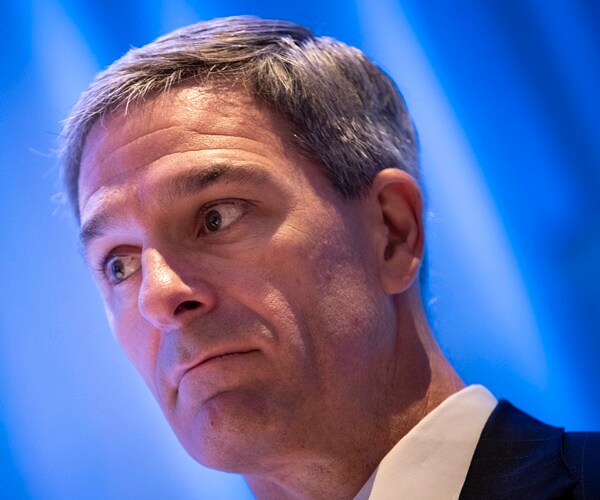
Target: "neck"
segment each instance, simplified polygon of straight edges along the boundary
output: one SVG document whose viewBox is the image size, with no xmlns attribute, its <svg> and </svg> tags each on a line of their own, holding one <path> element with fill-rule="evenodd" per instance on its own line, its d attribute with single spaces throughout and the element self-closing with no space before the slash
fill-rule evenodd
<svg viewBox="0 0 600 500">
<path fill-rule="evenodd" d="M 265 473 L 247 475 L 245 478 L 256 497 L 260 499 L 306 498 L 310 499 L 353 498 L 368 479 L 386 454 L 424 417 L 448 397 L 465 386 L 442 353 L 434 339 L 420 301 L 418 290 L 413 289 L 402 296 L 396 297 L 397 324 L 402 326 L 395 338 L 395 358 L 386 368 L 379 394 L 380 406 L 360 425 L 347 430 L 342 417 L 340 421 L 340 446 L 335 449 L 303 450 L 272 467 Z M 347 440 L 346 431 L 351 431 L 353 438 Z"/>
</svg>

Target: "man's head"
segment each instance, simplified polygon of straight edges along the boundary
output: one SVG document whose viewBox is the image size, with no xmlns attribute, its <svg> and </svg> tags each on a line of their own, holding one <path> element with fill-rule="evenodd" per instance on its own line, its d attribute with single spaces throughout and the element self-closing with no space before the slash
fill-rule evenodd
<svg viewBox="0 0 600 500">
<path fill-rule="evenodd" d="M 237 18 L 192 26 L 128 54 L 103 73 L 82 98 L 67 125 L 66 178 L 80 220 L 86 259 L 95 272 L 114 334 L 147 383 L 184 446 L 199 461 L 213 467 L 256 475 L 284 466 L 287 461 L 348 457 L 348 450 L 384 449 L 393 443 L 402 420 L 397 416 L 427 390 L 431 375 L 418 315 L 418 287 L 414 282 L 423 254 L 422 204 L 418 184 L 406 170 L 416 176 L 416 146 L 413 130 L 401 99 L 391 81 L 359 52 L 329 39 L 314 38 L 305 29 L 286 23 Z"/>
</svg>

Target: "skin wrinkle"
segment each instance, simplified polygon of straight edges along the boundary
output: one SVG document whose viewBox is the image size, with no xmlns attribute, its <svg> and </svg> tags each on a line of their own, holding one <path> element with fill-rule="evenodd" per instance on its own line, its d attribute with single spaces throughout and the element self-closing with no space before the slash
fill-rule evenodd
<svg viewBox="0 0 600 500">
<path fill-rule="evenodd" d="M 130 143 L 124 144 L 113 150 L 110 154 L 116 154 L 121 150 L 141 142 L 149 142 L 151 136 L 159 133 L 163 134 L 165 131 L 172 130 L 178 130 L 182 127 L 178 125 L 173 125 L 154 130 L 145 135 L 138 138 Z M 204 142 L 199 139 L 203 136 L 213 138 L 228 138 L 237 139 L 238 137 L 233 134 L 226 134 L 210 133 L 205 131 L 201 133 L 199 130 L 192 127 L 185 127 L 185 129 L 199 134 L 193 138 L 194 147 L 202 144 Z M 191 152 L 196 150 L 191 148 L 189 149 L 177 149 L 170 153 L 162 157 L 165 158 L 178 153 Z M 239 136 L 242 138 L 254 142 L 250 137 Z M 98 165 L 100 165 L 104 160 L 101 160 Z M 143 167 L 146 165 L 141 165 L 138 167 Z"/>
<path fill-rule="evenodd" d="M 130 171 L 116 174 L 112 178 L 108 178 L 105 182 L 107 186 L 119 181 L 119 179 L 133 172 L 141 171 L 151 164 L 159 159 L 152 161 L 147 161 L 140 165 L 130 169 Z M 160 156 L 160 160 L 163 161 L 171 157 L 177 156 L 186 153 L 196 153 L 196 149 L 185 149 L 178 151 L 174 151 L 168 154 Z M 99 162 L 96 162 L 100 168 L 103 163 L 107 162 L 109 158 L 105 158 Z M 224 148 L 215 148 L 210 150 L 204 150 L 206 151 L 219 152 Z M 231 152 L 235 152 L 237 149 L 228 148 L 227 151 Z M 87 193 L 83 193 L 81 197 L 91 197 Z M 121 147 L 124 148 L 131 145 L 126 144 Z M 196 143 L 193 147 L 197 147 Z M 82 209 L 86 207 L 82 207 Z"/>
</svg>

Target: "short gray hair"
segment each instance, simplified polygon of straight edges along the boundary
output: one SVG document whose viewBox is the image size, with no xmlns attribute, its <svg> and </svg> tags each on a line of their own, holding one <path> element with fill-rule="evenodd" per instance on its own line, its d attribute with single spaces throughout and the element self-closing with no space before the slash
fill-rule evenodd
<svg viewBox="0 0 600 500">
<path fill-rule="evenodd" d="M 317 37 L 307 28 L 285 21 L 265 20 L 248 16 L 238 16 L 197 23 L 172 32 L 140 48 L 133 48 L 98 75 L 87 90 L 83 92 L 64 124 L 61 149 L 63 180 L 71 206 L 79 221 L 78 186 L 81 157 L 87 135 L 94 124 L 115 109 L 137 103 L 184 83 L 196 82 L 200 85 L 216 82 L 242 83 L 260 100 L 289 121 L 295 145 L 300 152 L 319 163 L 334 189 L 346 199 L 358 197 L 366 192 L 377 172 L 388 167 L 399 167 L 420 180 L 417 137 L 403 98 L 392 80 L 359 50 L 327 37 Z"/>
</svg>

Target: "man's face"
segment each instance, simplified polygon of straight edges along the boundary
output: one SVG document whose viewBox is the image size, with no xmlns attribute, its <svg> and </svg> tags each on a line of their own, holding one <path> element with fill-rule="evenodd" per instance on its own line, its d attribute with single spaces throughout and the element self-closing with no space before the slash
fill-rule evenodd
<svg viewBox="0 0 600 500">
<path fill-rule="evenodd" d="M 332 189 L 317 166 L 299 155 L 290 144 L 287 124 L 242 92 L 219 92 L 184 87 L 97 123 L 86 140 L 80 176 L 80 205 L 85 253 L 102 293 L 110 323 L 118 341 L 148 384 L 183 445 L 200 462 L 213 467 L 242 472 L 258 470 L 286 457 L 308 455 L 355 431 L 383 402 L 374 387 L 384 383 L 390 371 L 392 305 L 381 289 L 365 201 L 344 202 Z"/>
</svg>

